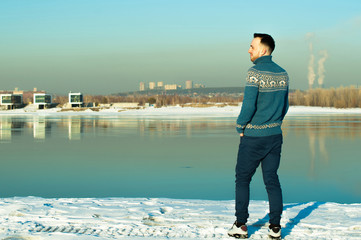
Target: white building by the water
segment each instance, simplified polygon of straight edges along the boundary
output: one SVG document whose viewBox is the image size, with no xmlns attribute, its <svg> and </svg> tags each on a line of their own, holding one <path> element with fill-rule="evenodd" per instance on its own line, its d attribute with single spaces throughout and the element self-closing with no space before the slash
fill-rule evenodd
<svg viewBox="0 0 361 240">
<path fill-rule="evenodd" d="M 83 94 L 81 93 L 69 93 L 69 103 L 71 106 L 72 107 L 82 107 L 84 102 L 83 101 Z"/>
<path fill-rule="evenodd" d="M 10 94 L 1 94 L 0 97 L 0 105 L 4 108 L 9 109 L 13 109 L 19 107 L 23 105 L 23 96 L 20 94 L 14 94 L 8 93 Z"/>
<path fill-rule="evenodd" d="M 48 107 L 52 104 L 52 98 L 50 94 L 42 93 L 34 93 L 33 96 L 33 101 L 34 105 L 36 105 L 38 109 L 44 109 Z"/>
</svg>

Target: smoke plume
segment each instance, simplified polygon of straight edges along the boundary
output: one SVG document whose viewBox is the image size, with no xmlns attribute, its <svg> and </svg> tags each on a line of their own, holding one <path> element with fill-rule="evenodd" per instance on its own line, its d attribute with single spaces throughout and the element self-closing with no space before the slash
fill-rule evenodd
<svg viewBox="0 0 361 240">
<path fill-rule="evenodd" d="M 322 56 L 321 57 L 318 62 L 318 83 L 319 87 L 322 87 L 324 83 L 324 79 L 325 75 L 324 76 L 325 70 L 324 63 L 328 57 L 328 53 L 327 50 L 323 50 L 318 53 Z"/>
<path fill-rule="evenodd" d="M 307 33 L 306 35 L 306 39 L 308 42 L 309 40 L 310 61 L 309 59 L 308 70 L 308 78 L 309 88 L 311 89 L 314 83 L 316 75 L 315 76 L 314 67 L 314 62 L 313 45 L 312 40 L 314 36 L 314 33 Z"/>
</svg>

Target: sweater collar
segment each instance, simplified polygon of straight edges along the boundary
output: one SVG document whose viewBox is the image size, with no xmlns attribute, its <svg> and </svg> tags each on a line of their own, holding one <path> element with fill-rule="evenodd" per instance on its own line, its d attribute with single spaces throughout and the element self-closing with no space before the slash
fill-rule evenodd
<svg viewBox="0 0 361 240">
<path fill-rule="evenodd" d="M 263 63 L 272 62 L 272 56 L 270 55 L 266 55 L 268 56 L 263 56 L 256 59 L 253 63 L 256 64 Z"/>
</svg>

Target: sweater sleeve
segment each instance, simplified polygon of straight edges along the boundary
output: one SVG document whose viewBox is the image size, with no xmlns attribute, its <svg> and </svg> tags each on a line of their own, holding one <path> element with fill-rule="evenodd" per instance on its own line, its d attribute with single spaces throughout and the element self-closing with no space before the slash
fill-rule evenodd
<svg viewBox="0 0 361 240">
<path fill-rule="evenodd" d="M 241 110 L 239 115 L 237 119 L 237 122 L 236 129 L 238 133 L 243 133 L 246 126 L 252 119 L 257 109 L 257 101 L 259 89 L 258 90 L 259 85 L 258 81 L 256 78 L 252 76 L 253 74 L 249 71 L 248 73 L 247 82 L 244 93 L 244 97 Z"/>
<path fill-rule="evenodd" d="M 285 103 L 282 115 L 282 120 L 283 120 L 285 116 L 288 111 L 289 107 L 289 103 L 288 94 L 289 90 L 287 86 L 287 88 L 285 98 Z"/>
</svg>

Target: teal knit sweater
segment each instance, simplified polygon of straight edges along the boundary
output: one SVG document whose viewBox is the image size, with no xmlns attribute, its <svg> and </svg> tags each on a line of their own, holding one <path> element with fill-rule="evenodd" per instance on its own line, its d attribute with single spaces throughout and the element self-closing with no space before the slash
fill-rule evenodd
<svg viewBox="0 0 361 240">
<path fill-rule="evenodd" d="M 289 106 L 288 101 L 289 80 L 287 72 L 282 68 L 272 61 L 272 56 L 262 56 L 254 61 L 254 66 L 249 69 L 244 94 L 244 98 L 241 110 L 237 120 L 237 124 L 236 128 L 238 133 L 244 133 L 245 136 L 268 136 L 282 133 L 281 125 Z"/>
</svg>

